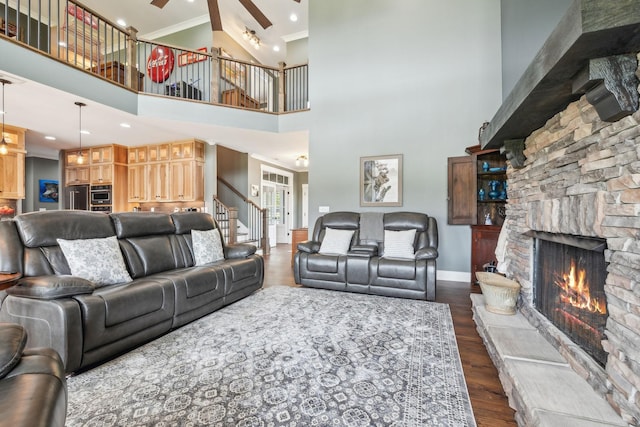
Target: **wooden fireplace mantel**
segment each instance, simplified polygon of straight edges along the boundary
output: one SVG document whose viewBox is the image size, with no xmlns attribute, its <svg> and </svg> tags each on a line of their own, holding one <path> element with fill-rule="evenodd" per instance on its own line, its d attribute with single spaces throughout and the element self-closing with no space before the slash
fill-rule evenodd
<svg viewBox="0 0 640 427">
<path fill-rule="evenodd" d="M 594 59 L 626 54 L 634 54 L 640 51 L 640 0 L 575 0 L 505 100 L 481 135 L 480 140 L 483 149 L 503 147 L 505 141 L 524 139 L 537 129 L 542 127 L 548 119 L 566 108 L 568 104 L 580 98 L 584 91 L 575 92 L 574 80 L 579 79 Z M 626 91 L 633 83 L 627 83 Z M 583 88 L 588 92 L 591 88 Z"/>
</svg>

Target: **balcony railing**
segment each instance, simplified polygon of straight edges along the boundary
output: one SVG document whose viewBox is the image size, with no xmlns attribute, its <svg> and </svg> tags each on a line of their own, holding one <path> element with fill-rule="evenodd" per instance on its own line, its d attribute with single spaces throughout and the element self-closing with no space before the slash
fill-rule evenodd
<svg viewBox="0 0 640 427">
<path fill-rule="evenodd" d="M 217 48 L 194 50 L 138 39 L 135 30 L 130 27 L 125 30 L 78 2 L 67 0 L 0 0 L 0 36 L 8 38 L 59 60 L 135 91 L 163 96 L 179 97 L 199 101 L 273 113 L 281 113 L 308 109 L 308 65 L 274 68 L 237 60 L 221 54 L 221 50 Z"/>
</svg>

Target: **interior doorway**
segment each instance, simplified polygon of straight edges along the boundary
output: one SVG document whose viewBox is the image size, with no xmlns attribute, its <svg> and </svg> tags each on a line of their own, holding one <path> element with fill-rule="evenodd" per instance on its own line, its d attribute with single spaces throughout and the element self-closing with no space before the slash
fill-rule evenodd
<svg viewBox="0 0 640 427">
<path fill-rule="evenodd" d="M 292 192 L 293 174 L 286 171 L 262 165 L 262 207 L 268 210 L 269 216 L 268 226 L 269 230 L 269 241 L 271 246 L 280 243 L 291 243 L 291 234 L 293 214 L 293 197 Z"/>
</svg>

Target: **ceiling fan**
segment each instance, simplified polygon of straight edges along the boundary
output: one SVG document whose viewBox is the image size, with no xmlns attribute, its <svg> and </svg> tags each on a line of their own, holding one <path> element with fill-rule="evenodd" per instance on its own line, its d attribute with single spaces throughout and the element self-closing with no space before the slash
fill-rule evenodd
<svg viewBox="0 0 640 427">
<path fill-rule="evenodd" d="M 238 0 L 259 24 L 265 29 L 271 26 L 272 23 L 253 2 L 252 0 Z M 218 0 L 207 0 L 211 24 L 213 31 L 223 31 L 218 4 Z M 152 0 L 151 4 L 161 9 L 167 4 L 169 0 Z M 302 0 L 293 0 L 299 3 Z"/>
</svg>

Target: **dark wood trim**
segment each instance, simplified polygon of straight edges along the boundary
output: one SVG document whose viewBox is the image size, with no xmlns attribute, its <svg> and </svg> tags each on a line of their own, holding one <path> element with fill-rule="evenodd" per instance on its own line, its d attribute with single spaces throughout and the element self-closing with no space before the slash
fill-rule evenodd
<svg viewBox="0 0 640 427">
<path fill-rule="evenodd" d="M 587 66 L 589 60 L 608 56 L 632 53 L 640 51 L 640 10 L 637 0 L 574 0 L 569 9 L 524 73 L 512 91 L 505 99 L 480 138 L 482 148 L 500 148 L 507 139 L 525 139 L 535 130 L 543 127 L 547 120 L 560 111 L 564 110 L 569 103 L 579 99 L 580 95 L 572 92 L 572 82 L 576 75 Z"/>
</svg>

